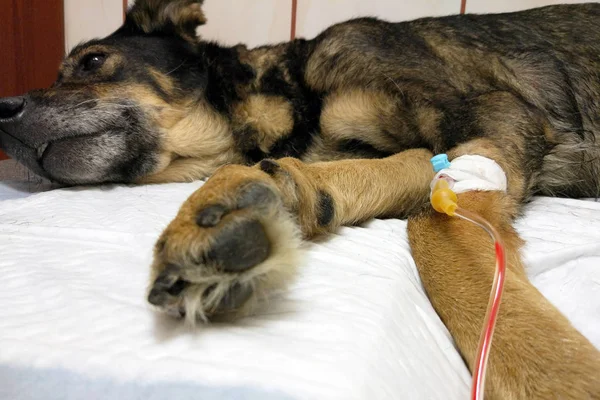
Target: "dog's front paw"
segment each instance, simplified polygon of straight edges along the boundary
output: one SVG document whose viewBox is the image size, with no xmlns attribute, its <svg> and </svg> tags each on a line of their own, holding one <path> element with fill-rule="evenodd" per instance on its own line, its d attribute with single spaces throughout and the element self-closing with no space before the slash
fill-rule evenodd
<svg viewBox="0 0 600 400">
<path fill-rule="evenodd" d="M 148 301 L 167 313 L 183 316 L 190 322 L 226 315 L 236 315 L 247 312 L 271 289 L 283 287 L 293 275 L 298 261 L 300 237 L 296 222 L 285 209 L 280 193 L 267 175 L 257 170 L 239 166 L 231 166 L 224 168 L 188 199 L 156 244 Z"/>
</svg>

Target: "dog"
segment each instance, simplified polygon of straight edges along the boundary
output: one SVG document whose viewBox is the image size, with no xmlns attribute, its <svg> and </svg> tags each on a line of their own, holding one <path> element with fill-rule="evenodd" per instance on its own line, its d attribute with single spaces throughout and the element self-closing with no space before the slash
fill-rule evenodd
<svg viewBox="0 0 600 400">
<path fill-rule="evenodd" d="M 487 218 L 502 235 L 509 256 L 503 301 L 490 358 L 486 394 L 497 399 L 600 399 L 600 352 L 529 283 L 518 253 L 523 243 L 511 225 L 526 201 L 534 194 L 576 197 L 599 197 L 600 181 L 600 4 L 560 5 L 498 15 L 460 15 L 395 23 L 362 17 L 332 26 L 311 41 L 302 39 L 250 49 L 242 45 L 227 47 L 200 39 L 196 29 L 206 22 L 201 0 L 139 0 L 128 10 L 124 25 L 108 37 L 76 46 L 62 63 L 54 86 L 18 97 L 0 99 L 0 147 L 37 174 L 66 185 L 177 182 L 211 178 L 186 201 L 156 243 L 147 301 L 161 310 L 193 322 L 243 314 L 272 289 L 284 287 L 294 275 L 300 241 L 376 217 L 408 218 L 409 242 L 425 289 L 436 311 L 450 331 L 468 367 L 473 368 L 494 269 L 493 244 L 468 223 L 432 211 L 428 203 L 433 172 L 430 157 L 446 152 L 451 160 L 463 155 L 480 155 L 494 160 L 506 174 L 507 191 L 469 191 L 458 195 L 458 204 Z"/>
</svg>

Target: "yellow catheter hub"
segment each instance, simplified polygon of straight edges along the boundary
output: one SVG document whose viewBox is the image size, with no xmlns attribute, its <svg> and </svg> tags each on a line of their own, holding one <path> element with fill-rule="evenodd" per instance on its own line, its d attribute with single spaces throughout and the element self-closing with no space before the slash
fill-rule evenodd
<svg viewBox="0 0 600 400">
<path fill-rule="evenodd" d="M 444 213 L 450 216 L 455 216 L 455 212 L 458 207 L 457 200 L 458 202 L 457 196 L 451 189 L 449 184 L 446 180 L 442 179 L 438 179 L 435 183 L 431 193 L 430 200 L 432 206 L 437 212 Z"/>
</svg>

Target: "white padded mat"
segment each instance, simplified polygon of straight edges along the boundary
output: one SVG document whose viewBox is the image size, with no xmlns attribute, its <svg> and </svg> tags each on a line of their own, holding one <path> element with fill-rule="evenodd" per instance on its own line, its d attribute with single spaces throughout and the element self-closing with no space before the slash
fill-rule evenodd
<svg viewBox="0 0 600 400">
<path fill-rule="evenodd" d="M 404 220 L 375 220 L 362 227 L 345 228 L 325 240 L 307 246 L 307 256 L 292 290 L 274 297 L 270 307 L 258 316 L 247 318 L 232 326 L 214 325 L 192 333 L 174 320 L 155 314 L 144 301 L 152 244 L 183 202 L 201 183 L 130 187 L 114 186 L 49 191 L 21 199 L 0 201 L 0 274 L 3 283 L 0 292 L 0 377 L 13 369 L 40 370 L 56 369 L 120 384 L 196 384 L 191 398 L 210 398 L 201 394 L 217 388 L 250 388 L 264 392 L 255 396 L 246 391 L 245 396 L 217 395 L 211 398 L 269 398 L 320 399 L 468 399 L 470 377 L 447 332 L 424 295 L 408 247 Z M 600 348 L 600 203 L 553 199 L 536 199 L 517 226 L 529 243 L 525 254 L 534 283 Z M 71 390 L 63 398 L 110 398 L 83 385 L 79 392 Z M 41 399 L 42 395 L 22 398 Z"/>
</svg>

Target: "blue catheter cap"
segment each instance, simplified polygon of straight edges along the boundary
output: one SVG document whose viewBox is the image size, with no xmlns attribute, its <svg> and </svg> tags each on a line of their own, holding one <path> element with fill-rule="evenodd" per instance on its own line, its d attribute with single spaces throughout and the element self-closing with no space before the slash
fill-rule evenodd
<svg viewBox="0 0 600 400">
<path fill-rule="evenodd" d="M 430 161 L 434 170 L 436 173 L 443 169 L 450 167 L 450 163 L 446 154 L 441 154 L 434 156 Z"/>
</svg>

